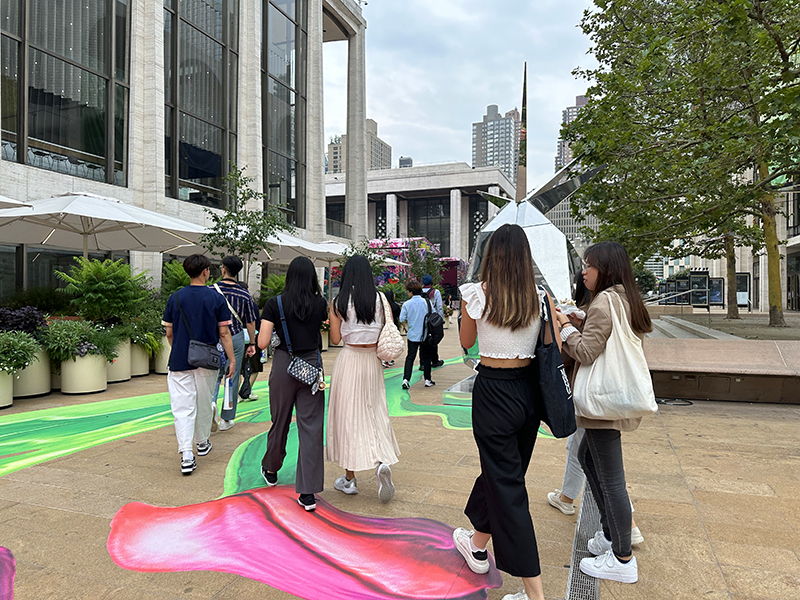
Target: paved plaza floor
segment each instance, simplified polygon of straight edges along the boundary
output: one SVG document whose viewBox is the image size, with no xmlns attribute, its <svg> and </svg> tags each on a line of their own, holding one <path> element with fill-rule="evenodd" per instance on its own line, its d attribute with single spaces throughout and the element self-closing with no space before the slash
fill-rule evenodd
<svg viewBox="0 0 800 600">
<path fill-rule="evenodd" d="M 212 434 L 213 449 L 190 477 L 181 476 L 163 374 L 111 385 L 105 393 L 83 396 L 50 395 L 42 398 L 18 400 L 0 415 L 0 545 L 11 549 L 16 559 L 15 600 L 189 598 L 223 600 L 321 598 L 313 580 L 328 576 L 301 562 L 293 566 L 309 585 L 293 596 L 250 577 L 212 570 L 162 572 L 126 570 L 117 565 L 108 552 L 112 518 L 134 501 L 157 507 L 222 506 L 211 502 L 238 489 L 250 489 L 259 476 L 246 457 L 250 451 L 258 455 L 268 423 L 266 371 L 255 387 L 261 399 L 240 405 L 241 419 L 232 430 Z M 664 405 L 636 431 L 623 436 L 628 488 L 645 541 L 636 550 L 640 580 L 633 585 L 602 583 L 601 599 L 800 600 L 800 406 L 697 402 L 687 406 Z M 462 511 L 480 464 L 470 428 L 468 407 L 442 407 L 442 391 L 472 372 L 460 362 L 455 328 L 450 328 L 439 352 L 449 365 L 435 371 L 436 387 L 426 389 L 418 380 L 408 393 L 399 390 L 399 371 L 387 373 L 392 420 L 402 453 L 393 471 L 397 492 L 390 504 L 380 504 L 373 472 L 358 473 L 359 495 L 347 496 L 333 489 L 333 481 L 341 472 L 337 465 L 326 463 L 326 490 L 319 495 L 332 519 L 344 513 L 369 517 L 358 523 L 407 523 L 380 520 L 386 518 L 432 519 L 453 526 L 470 526 Z M 577 517 L 565 516 L 547 504 L 546 493 L 560 487 L 566 454 L 564 441 L 542 437 L 537 444 L 527 478 L 531 512 L 534 518 L 547 598 L 564 598 Z M 224 564 L 237 565 L 265 555 L 260 548 L 225 546 L 212 531 L 200 539 L 202 554 L 221 554 Z M 357 562 L 358 539 L 333 533 L 327 555 Z M 517 590 L 521 582 L 504 574 L 502 587 L 487 591 L 491 600 Z M 143 534 L 164 516 L 158 509 L 133 505 L 156 516 L 139 521 Z M 179 561 L 183 540 L 165 541 L 166 551 L 176 556 L 174 568 L 190 568 Z M 411 559 L 398 561 L 396 569 L 418 569 L 416 547 L 404 550 Z M 162 551 L 137 538 L 146 551 L 132 559 L 144 565 L 148 552 Z M 328 374 L 339 349 L 323 353 Z M 252 467 L 246 476 L 229 468 L 234 463 Z M 272 565 L 247 564 L 247 568 L 268 571 Z M 299 512 L 295 521 L 302 529 L 306 513 Z M 281 555 L 272 554 L 275 566 L 281 564 Z M 192 525 L 205 532 L 199 517 Z M 294 466 L 291 453 L 284 468 Z M 453 572 L 454 580 L 468 575 Z"/>
</svg>

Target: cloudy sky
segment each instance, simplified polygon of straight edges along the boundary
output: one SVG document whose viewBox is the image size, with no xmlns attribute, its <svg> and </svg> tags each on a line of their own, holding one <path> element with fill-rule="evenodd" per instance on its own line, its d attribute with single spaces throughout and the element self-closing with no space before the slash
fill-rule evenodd
<svg viewBox="0 0 800 600">
<path fill-rule="evenodd" d="M 594 65 L 587 53 L 589 42 L 578 27 L 583 11 L 591 5 L 591 0 L 493 0 L 371 0 L 362 10 L 367 22 L 367 116 L 378 122 L 378 136 L 392 146 L 393 167 L 401 156 L 412 156 L 415 164 L 461 161 L 471 164 L 471 124 L 481 120 L 488 104 L 497 104 L 501 113 L 521 106 L 523 62 L 528 63 L 528 189 L 546 182 L 552 174 L 562 110 L 574 104 L 575 96 L 584 93 L 587 84 L 571 75 L 574 68 Z M 324 45 L 325 111 L 326 145 L 332 135 L 346 133 L 346 82 L 347 42 L 337 42 Z"/>
</svg>

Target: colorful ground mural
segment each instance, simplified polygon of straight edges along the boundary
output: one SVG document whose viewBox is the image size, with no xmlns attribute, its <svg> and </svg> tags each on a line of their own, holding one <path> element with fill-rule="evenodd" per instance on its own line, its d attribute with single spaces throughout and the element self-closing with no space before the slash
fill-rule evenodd
<svg viewBox="0 0 800 600">
<path fill-rule="evenodd" d="M 13 595 L 15 571 L 15 560 L 13 554 L 8 548 L 0 547 L 0 599 L 5 600 L 13 600 Z"/>
<path fill-rule="evenodd" d="M 123 568 L 148 572 L 211 570 L 238 574 L 310 600 L 346 597 L 379 599 L 432 598 L 486 599 L 486 589 L 501 586 L 501 577 L 494 567 L 486 576 L 473 575 L 453 546 L 451 526 L 425 519 L 377 519 L 342 512 L 318 498 L 317 510 L 310 515 L 297 506 L 293 486 L 285 485 L 267 489 L 259 471 L 266 440 L 266 432 L 241 443 L 227 466 L 222 498 L 210 502 L 175 508 L 162 508 L 135 502 L 122 507 L 113 520 L 107 548 L 114 561 Z M 0 425 L 0 476 L 91 447 L 173 424 L 167 392 L 151 395 L 34 411 L 6 417 Z M 470 405 L 417 405 L 401 386 L 402 368 L 385 370 L 388 409 L 391 417 L 438 416 L 447 429 L 471 429 Z M 237 421 L 254 423 L 270 421 L 267 382 L 255 386 L 263 401 L 239 406 Z M 278 475 L 279 484 L 294 484 L 297 452 L 296 427 L 292 425 L 289 435 L 286 460 Z M 418 371 L 412 377 L 412 385 L 421 379 Z M 459 363 L 460 358 L 446 360 L 446 364 Z"/>
</svg>

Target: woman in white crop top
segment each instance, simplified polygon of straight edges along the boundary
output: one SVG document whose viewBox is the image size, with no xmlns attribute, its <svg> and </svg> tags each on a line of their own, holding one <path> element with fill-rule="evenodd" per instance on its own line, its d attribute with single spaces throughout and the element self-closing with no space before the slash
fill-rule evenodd
<svg viewBox="0 0 800 600">
<path fill-rule="evenodd" d="M 335 361 L 332 372 L 329 399 L 326 455 L 328 460 L 337 461 L 346 473 L 334 481 L 334 488 L 347 494 L 357 494 L 355 472 L 375 468 L 379 483 L 379 499 L 384 503 L 392 499 L 394 492 L 390 466 L 398 461 L 400 452 L 389 417 L 382 364 L 376 353 L 377 341 L 384 322 L 383 295 L 377 292 L 368 258 L 354 254 L 345 264 L 342 271 L 340 292 L 332 305 L 330 313 L 330 333 L 333 343 L 345 342 Z"/>
<path fill-rule="evenodd" d="M 538 388 L 532 363 L 541 322 L 542 301 L 549 301 L 551 314 L 556 314 L 551 298 L 541 299 L 537 289 L 529 244 L 523 229 L 517 225 L 507 224 L 497 229 L 488 242 L 481 270 L 481 283 L 461 285 L 462 303 L 460 337 L 462 347 L 471 348 L 478 338 L 481 361 L 473 390 L 472 405 L 473 433 L 478 447 L 482 471 L 475 482 L 465 510 L 475 532 L 457 527 L 453 535 L 455 546 L 475 573 L 487 573 L 489 566 L 486 544 L 492 537 L 497 568 L 522 579 L 529 600 L 544 600 L 537 545 L 528 505 L 525 477 L 540 424 Z M 520 595 L 506 595 L 504 600 L 520 600 Z"/>
</svg>

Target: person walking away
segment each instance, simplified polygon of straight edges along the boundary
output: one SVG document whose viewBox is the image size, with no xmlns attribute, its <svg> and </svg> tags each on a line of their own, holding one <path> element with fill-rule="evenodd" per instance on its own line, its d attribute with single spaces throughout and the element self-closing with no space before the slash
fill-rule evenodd
<svg viewBox="0 0 800 600">
<path fill-rule="evenodd" d="M 190 475 L 197 467 L 193 451 L 196 442 L 198 456 L 206 456 L 213 447 L 209 439 L 213 417 L 212 398 L 217 370 L 195 367 L 188 363 L 189 342 L 193 340 L 212 345 L 221 344 L 228 359 L 228 376 L 232 376 L 237 367 L 229 327 L 232 317 L 224 299 L 214 290 L 206 285 L 209 278 L 211 265 L 208 257 L 195 253 L 184 260 L 183 267 L 190 279 L 190 284 L 172 294 L 168 299 L 162 320 L 171 349 L 168 364 L 167 382 L 179 451 L 181 455 L 180 470 L 185 475 Z"/>
<path fill-rule="evenodd" d="M 399 319 L 401 308 L 395 301 L 394 292 L 389 288 L 384 294 L 391 310 L 393 320 L 395 325 L 399 330 L 400 323 Z M 395 360 L 389 361 L 382 361 L 384 368 L 392 367 L 395 363 Z"/>
<path fill-rule="evenodd" d="M 435 309 L 444 320 L 443 301 L 440 291 L 433 287 L 432 275 L 426 274 L 422 278 L 422 296 L 430 299 Z M 438 343 L 431 347 L 430 360 L 431 358 L 431 368 L 438 368 L 444 366 L 444 361 L 440 360 L 438 350 Z M 420 364 L 419 370 L 423 370 L 423 366 Z"/>
<path fill-rule="evenodd" d="M 636 430 L 642 418 L 611 420 L 588 419 L 576 415 L 576 424 L 586 430 L 578 450 L 578 457 L 599 509 L 602 527 L 589 542 L 588 550 L 598 558 L 584 558 L 580 564 L 581 571 L 590 576 L 632 584 L 638 580 L 638 566 L 631 548 L 631 506 L 626 487 L 621 440 L 621 433 Z M 575 327 L 565 314 L 556 314 L 561 330 L 560 334 L 565 351 L 576 360 L 573 383 L 580 365 L 590 365 L 604 351 L 612 330 L 612 320 L 609 302 L 613 302 L 617 313 L 623 308 L 633 331 L 642 339 L 647 332 L 652 331 L 651 321 L 640 295 L 627 252 L 619 243 L 610 241 L 597 243 L 585 251 L 582 273 L 586 287 L 592 292 L 593 299 L 586 312 L 583 331 Z"/>
<path fill-rule="evenodd" d="M 400 451 L 389 416 L 382 366 L 376 352 L 378 339 L 385 322 L 384 297 L 376 289 L 369 261 L 362 255 L 352 255 L 343 266 L 339 296 L 332 303 L 330 314 L 330 335 L 334 343 L 345 342 L 335 361 L 331 375 L 326 450 L 327 459 L 338 463 L 346 472 L 335 480 L 334 488 L 346 494 L 358 494 L 355 472 L 375 469 L 379 484 L 378 497 L 383 502 L 391 501 L 395 490 L 390 466 L 399 461 Z"/>
<path fill-rule="evenodd" d="M 214 285 L 215 290 L 223 296 L 233 317 L 230 327 L 231 336 L 236 362 L 236 369 L 232 378 L 233 384 L 232 407 L 226 409 L 224 405 L 220 413 L 219 430 L 224 431 L 234 427 L 240 386 L 240 376 L 245 357 L 249 360 L 256 352 L 255 326 L 258 315 L 253 298 L 248 291 L 238 283 L 237 277 L 243 266 L 241 259 L 235 256 L 227 256 L 222 261 L 222 279 Z M 216 404 L 218 398 L 219 388 L 228 366 L 223 364 L 218 374 L 213 398 Z"/>
<path fill-rule="evenodd" d="M 464 511 L 474 528 L 474 532 L 460 527 L 453 532 L 454 544 L 474 573 L 486 573 L 489 569 L 487 546 L 489 540 L 493 539 L 497 568 L 522 579 L 525 591 L 506 595 L 503 600 L 544 600 L 538 551 L 525 483 L 525 478 L 540 424 L 538 386 L 533 360 L 540 329 L 544 298 L 538 294 L 529 243 L 522 228 L 514 224 L 506 224 L 497 229 L 489 239 L 481 271 L 481 282 L 461 285 L 462 303 L 460 337 L 461 345 L 470 348 L 479 337 L 481 359 L 473 390 L 472 407 L 473 434 L 479 451 L 481 474 L 476 480 Z M 552 301 L 548 298 L 551 314 L 556 314 Z"/>
<path fill-rule="evenodd" d="M 299 495 L 298 502 L 307 512 L 316 509 L 315 495 L 324 489 L 323 429 L 324 425 L 324 392 L 312 393 L 312 387 L 292 377 L 287 370 L 292 359 L 282 324 L 283 316 L 288 331 L 293 355 L 313 365 L 321 364 L 321 324 L 328 318 L 326 302 L 321 293 L 316 271 L 312 262 L 306 257 L 296 257 L 290 264 L 286 276 L 285 288 L 280 296 L 269 299 L 263 309 L 258 341 L 259 349 L 267 348 L 276 330 L 280 342 L 275 351 L 269 377 L 270 411 L 272 423 L 268 434 L 266 451 L 262 459 L 261 472 L 268 486 L 277 485 L 277 475 L 286 456 L 286 443 L 294 408 L 295 412 L 299 446 L 295 487 Z"/>
<path fill-rule="evenodd" d="M 425 333 L 425 317 L 428 312 L 428 304 L 422 296 L 422 287 L 419 281 L 413 279 L 407 282 L 406 287 L 410 297 L 402 306 L 399 320 L 408 324 L 407 340 L 407 353 L 405 361 L 402 388 L 409 389 L 411 376 L 418 350 L 424 374 L 425 387 L 431 387 L 436 384 L 431 378 L 431 346 L 424 343 Z"/>
</svg>

